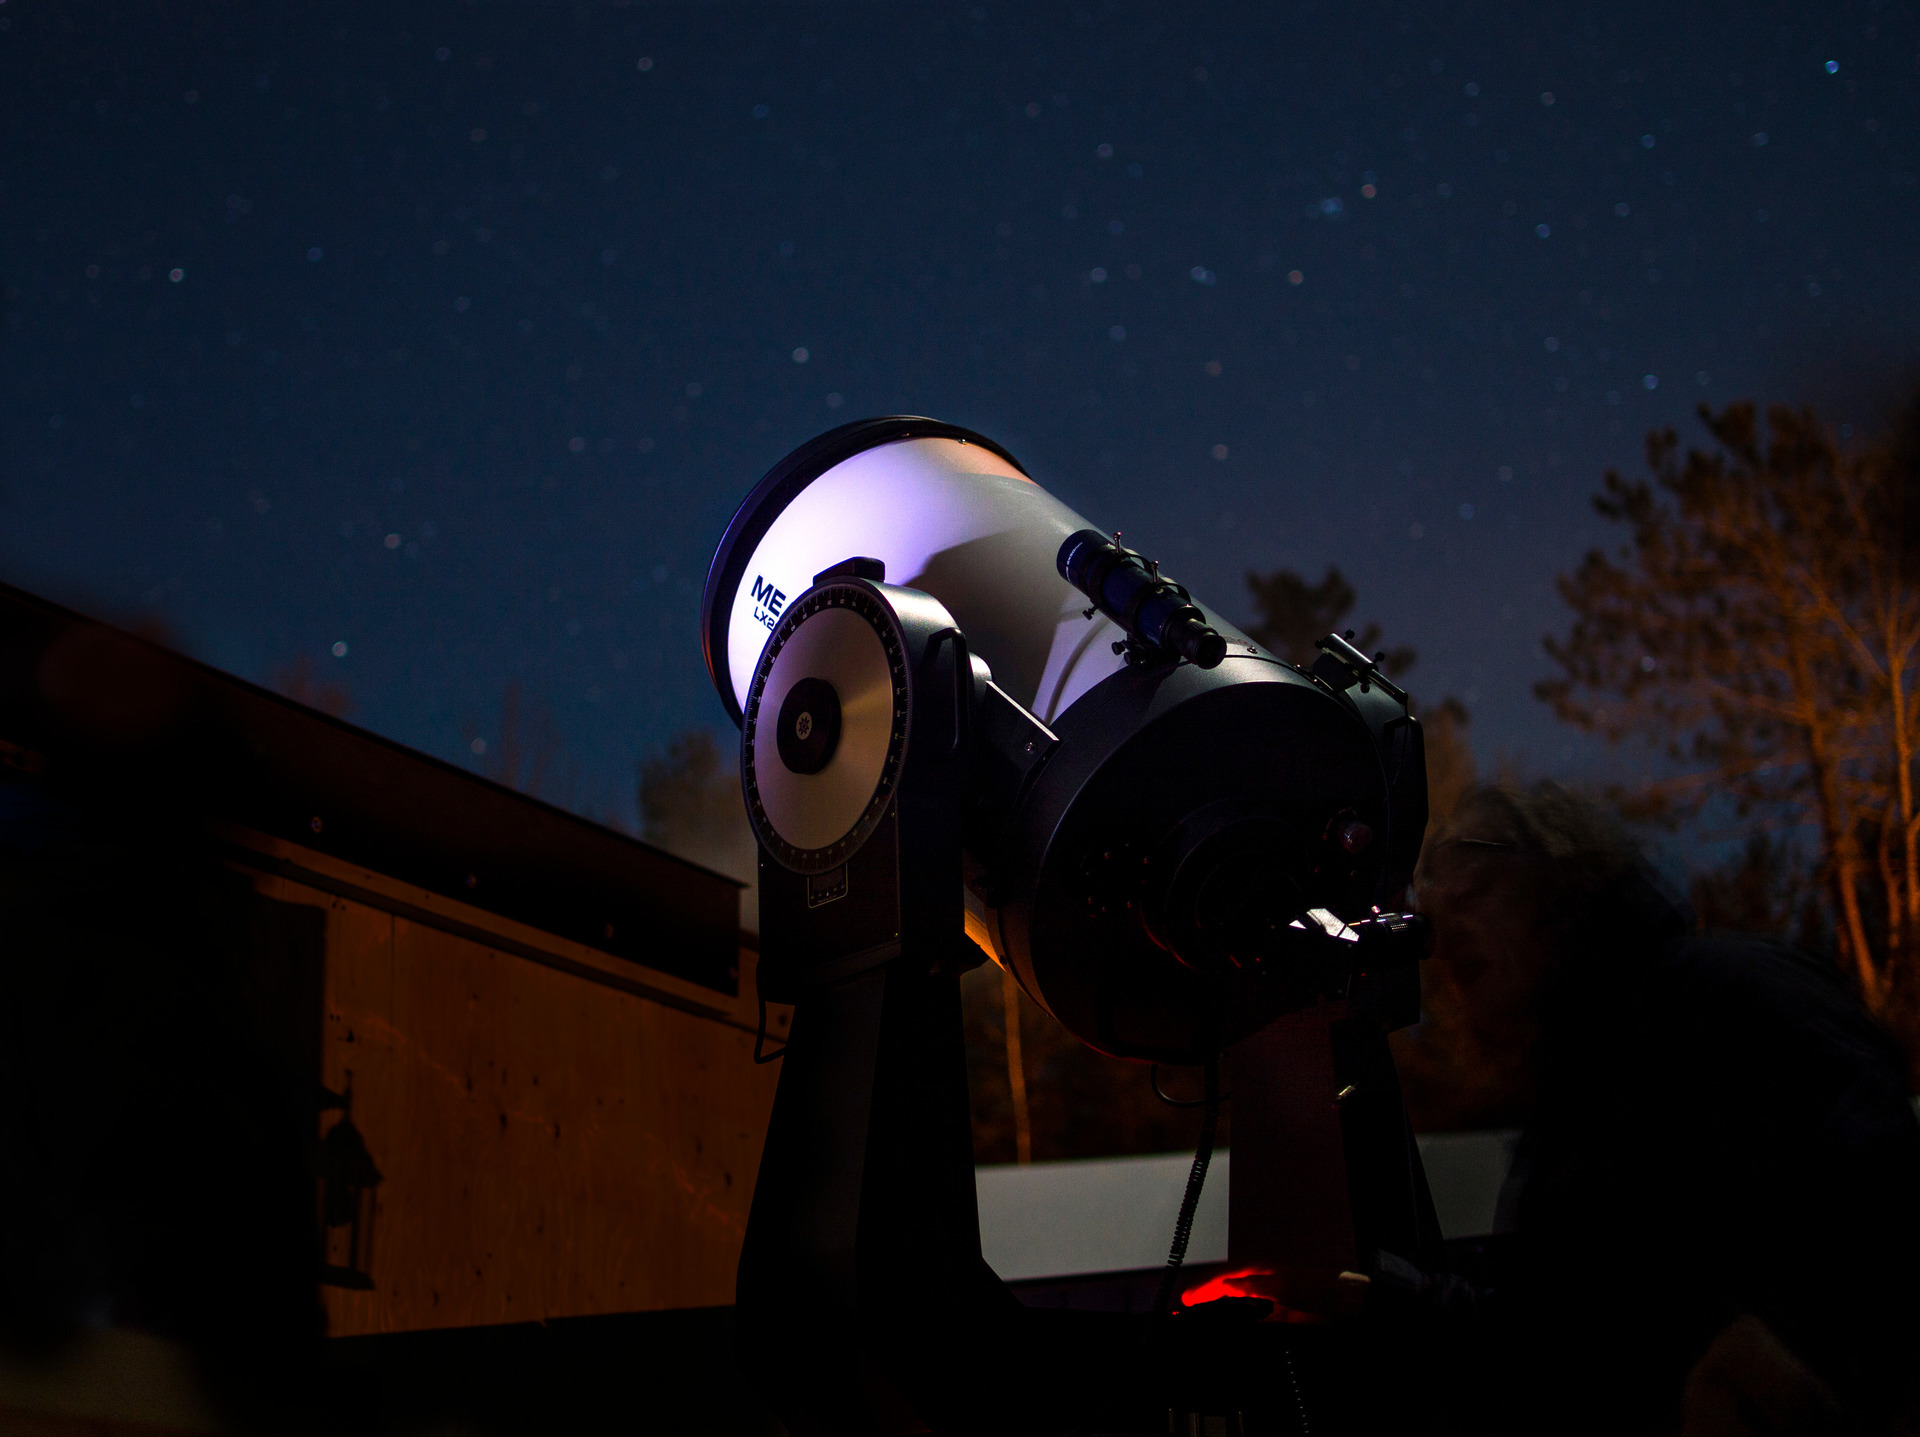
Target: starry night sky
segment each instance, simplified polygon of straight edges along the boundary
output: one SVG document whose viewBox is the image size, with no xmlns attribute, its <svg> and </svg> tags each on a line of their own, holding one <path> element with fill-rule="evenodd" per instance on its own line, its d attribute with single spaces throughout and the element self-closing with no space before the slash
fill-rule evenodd
<svg viewBox="0 0 1920 1437">
<path fill-rule="evenodd" d="M 1417 645 L 1416 693 L 1467 700 L 1477 749 L 1543 775 L 1601 763 L 1531 699 L 1543 632 L 1563 624 L 1551 580 L 1603 534 L 1586 503 L 1607 465 L 1637 467 L 1644 432 L 1738 397 L 1809 402 L 1865 435 L 1920 362 L 1920 25 L 1906 5 L 1218 6 L 408 4 L 122 6 L 0 0 L 0 578 L 122 623 L 154 622 L 197 657 L 263 683 L 298 666 L 349 691 L 356 722 L 477 770 L 511 684 L 566 753 L 546 796 L 630 824 L 635 762 L 688 725 L 726 726 L 699 659 L 697 600 L 711 550 L 738 499 L 782 453 L 829 426 L 870 413 L 923 412 L 984 430 L 1092 521 L 1124 532 L 1215 606 L 1244 619 L 1246 569 L 1342 567 L 1390 641 Z"/>
</svg>

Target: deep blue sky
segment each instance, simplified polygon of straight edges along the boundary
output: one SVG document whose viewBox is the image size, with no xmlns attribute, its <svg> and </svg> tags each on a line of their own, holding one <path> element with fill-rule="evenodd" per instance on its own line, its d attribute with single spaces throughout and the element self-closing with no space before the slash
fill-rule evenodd
<svg viewBox="0 0 1920 1437">
<path fill-rule="evenodd" d="M 697 597 L 710 551 L 738 498 L 779 455 L 827 426 L 869 413 L 924 412 L 984 430 L 1096 523 L 1122 529 L 1214 605 L 1243 616 L 1245 569 L 1342 567 L 1391 641 L 1417 644 L 1416 691 L 1467 698 L 1477 746 L 1543 773 L 1592 763 L 1530 696 L 1544 632 L 1562 622 L 1551 580 L 1602 535 L 1585 502 L 1609 464 L 1635 466 L 1645 430 L 1738 397 L 1813 401 L 1864 430 L 1920 357 L 1920 27 L 1910 6 L 1292 6 L 407 4 L 120 6 L 0 0 L 0 577 L 121 622 L 151 617 L 198 657 L 263 682 L 298 663 L 350 690 L 357 722 L 476 768 L 472 737 L 495 737 L 508 684 L 547 712 L 574 772 L 549 795 L 630 822 L 635 761 L 686 726 L 725 724 L 698 659 Z"/>
</svg>

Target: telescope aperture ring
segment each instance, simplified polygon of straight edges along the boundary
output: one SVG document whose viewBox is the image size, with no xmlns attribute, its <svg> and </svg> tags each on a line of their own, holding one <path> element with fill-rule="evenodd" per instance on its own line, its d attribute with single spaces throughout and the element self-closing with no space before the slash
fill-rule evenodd
<svg viewBox="0 0 1920 1437">
<path fill-rule="evenodd" d="M 750 822 L 768 854 L 790 871 L 813 875 L 841 866 L 862 846 L 887 812 L 905 757 L 911 689 L 904 639 L 890 607 L 872 587 L 859 581 L 820 586 L 789 605 L 762 652 L 749 693 L 742 733 L 742 787 Z M 788 761 L 813 747 L 784 732 L 783 717 L 796 724 L 802 707 L 787 715 L 792 695 L 817 693 L 816 686 L 828 688 L 835 700 L 835 741 L 816 766 Z M 839 647 L 822 654 L 808 652 L 826 629 L 839 631 Z M 799 676 L 783 672 L 801 659 Z"/>
</svg>

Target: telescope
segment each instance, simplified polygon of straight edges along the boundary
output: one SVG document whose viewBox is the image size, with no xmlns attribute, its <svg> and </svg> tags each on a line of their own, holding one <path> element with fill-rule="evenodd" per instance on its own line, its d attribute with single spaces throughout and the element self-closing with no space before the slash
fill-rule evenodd
<svg viewBox="0 0 1920 1437">
<path fill-rule="evenodd" d="M 742 798 L 760 848 L 761 996 L 794 1008 L 739 1271 L 736 1314 L 742 1361 L 794 1434 L 1157 1432 L 1212 1418 L 1244 1431 L 1337 1430 L 1359 1389 L 1356 1345 L 1325 1317 L 1383 1256 L 1419 1260 L 1439 1237 L 1384 1035 L 1417 1017 L 1424 924 L 1400 908 L 1428 816 L 1422 736 L 1404 693 L 1346 639 L 1329 634 L 1310 669 L 1278 659 L 1124 543 L 1050 496 L 1002 446 L 938 420 L 896 415 L 843 425 L 781 459 L 740 505 L 715 554 L 701 604 L 705 661 L 739 732 Z M 981 1258 L 958 985 L 962 972 L 990 960 L 1081 1041 L 1120 1059 L 1206 1068 L 1210 1134 L 1222 1055 L 1231 1055 L 1234 1133 L 1228 1257 L 1276 1295 L 1133 1315 L 1025 1309 Z M 1208 1138 L 1182 1210 L 1190 1222 Z"/>
</svg>

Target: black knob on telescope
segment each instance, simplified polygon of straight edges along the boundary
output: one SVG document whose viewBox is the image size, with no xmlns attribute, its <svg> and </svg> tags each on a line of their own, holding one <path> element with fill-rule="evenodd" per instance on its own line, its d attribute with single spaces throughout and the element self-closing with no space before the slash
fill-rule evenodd
<svg viewBox="0 0 1920 1437">
<path fill-rule="evenodd" d="M 1094 606 L 1126 631 L 1137 644 L 1173 657 L 1183 658 L 1203 669 L 1215 668 L 1224 660 L 1227 645 L 1223 636 L 1209 624 L 1184 587 L 1159 574 L 1157 563 L 1091 529 L 1070 534 L 1057 555 L 1058 572 L 1090 598 Z"/>
<path fill-rule="evenodd" d="M 777 752 L 784 765 L 795 774 L 816 775 L 827 766 L 837 749 L 842 719 L 839 695 L 831 683 L 818 677 L 806 677 L 799 680 L 789 692 L 780 709 L 776 737 Z"/>
</svg>

